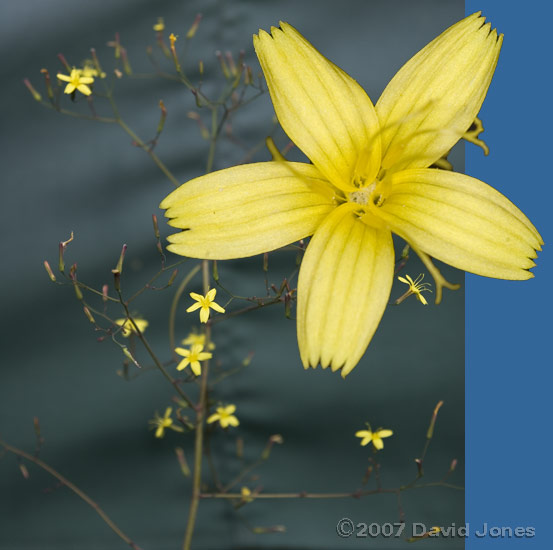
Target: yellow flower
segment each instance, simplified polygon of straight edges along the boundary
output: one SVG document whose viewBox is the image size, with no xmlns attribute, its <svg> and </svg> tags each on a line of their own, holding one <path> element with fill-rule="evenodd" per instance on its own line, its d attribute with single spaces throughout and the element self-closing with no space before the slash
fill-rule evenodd
<svg viewBox="0 0 553 550">
<path fill-rule="evenodd" d="M 182 344 L 190 346 L 197 345 L 201 345 L 205 348 L 205 334 L 195 332 L 191 332 L 187 337 L 181 341 Z M 210 351 L 215 350 L 215 345 L 211 340 L 206 348 Z"/>
<path fill-rule="evenodd" d="M 165 429 L 169 428 L 175 431 L 180 432 L 184 431 L 182 427 L 173 425 L 173 421 L 171 417 L 172 412 L 172 408 L 168 407 L 165 412 L 165 416 L 160 417 L 157 411 L 154 416 L 154 419 L 149 421 L 152 426 L 156 428 L 155 437 L 158 438 L 163 438 Z"/>
<path fill-rule="evenodd" d="M 85 77 L 102 78 L 102 79 L 106 77 L 106 73 L 104 71 L 98 72 L 94 65 L 93 65 L 89 62 L 85 62 L 83 67 L 84 68 L 80 69 L 81 76 Z"/>
<path fill-rule="evenodd" d="M 252 491 L 247 487 L 244 486 L 241 488 L 242 502 L 247 503 L 251 502 L 255 499 L 251 497 Z"/>
<path fill-rule="evenodd" d="M 232 404 L 222 407 L 217 407 L 216 412 L 208 417 L 207 423 L 212 423 L 218 421 L 223 429 L 229 426 L 235 427 L 239 425 L 239 422 L 236 416 L 233 415 L 236 410 L 236 406 Z"/>
<path fill-rule="evenodd" d="M 94 82 L 94 78 L 90 76 L 83 76 L 81 70 L 73 68 L 69 76 L 59 73 L 57 74 L 57 78 L 62 81 L 68 82 L 64 90 L 64 94 L 70 94 L 76 90 L 87 96 L 89 96 L 92 92 L 88 84 L 92 84 Z"/>
<path fill-rule="evenodd" d="M 380 450 L 384 447 L 382 439 L 393 435 L 392 430 L 386 429 L 380 429 L 375 432 L 373 432 L 369 429 L 365 430 L 361 430 L 356 432 L 354 436 L 362 438 L 361 446 L 365 446 L 371 442 L 372 442 L 375 449 Z"/>
<path fill-rule="evenodd" d="M 221 313 L 225 313 L 225 309 L 213 301 L 216 294 L 216 289 L 210 289 L 205 296 L 195 293 L 190 293 L 190 296 L 197 302 L 189 307 L 185 312 L 191 312 L 201 308 L 200 313 L 200 321 L 205 324 L 208 321 L 210 313 L 210 308 L 216 311 Z"/>
<path fill-rule="evenodd" d="M 128 338 L 132 333 L 137 333 L 133 325 L 129 319 L 118 319 L 114 321 L 118 325 L 122 327 L 121 333 L 123 337 Z M 149 325 L 148 321 L 141 319 L 134 319 L 135 322 L 140 332 L 143 333 Z"/>
<path fill-rule="evenodd" d="M 157 32 L 160 32 L 164 30 L 165 28 L 164 19 L 161 17 L 159 17 L 156 24 L 153 25 L 153 30 Z"/>
<path fill-rule="evenodd" d="M 478 179 L 429 167 L 451 149 L 473 123 L 485 97 L 499 56 L 502 37 L 476 13 L 453 25 L 406 63 L 387 86 L 375 107 L 358 83 L 318 52 L 300 33 L 286 23 L 254 37 L 254 44 L 279 122 L 292 141 L 307 155 L 311 164 L 280 160 L 236 166 L 193 179 L 173 192 L 161 203 L 172 226 L 182 230 L 169 237 L 171 251 L 184 256 L 220 260 L 251 256 L 270 251 L 312 235 L 305 254 L 298 279 L 297 332 L 301 359 L 305 368 L 323 365 L 346 376 L 362 357 L 379 323 L 387 303 L 394 276 L 394 255 L 392 232 L 406 240 L 417 253 L 436 281 L 436 302 L 440 303 L 443 286 L 456 289 L 441 276 L 429 256 L 464 270 L 488 277 L 525 280 L 534 276 L 529 270 L 543 241 L 529 220 L 508 199 Z"/>
<path fill-rule="evenodd" d="M 423 283 L 424 274 L 420 274 L 414 281 L 408 274 L 404 277 L 399 276 L 398 279 L 399 281 L 409 285 L 408 291 L 402 296 L 395 301 L 396 305 L 400 304 L 403 300 L 409 296 L 414 294 L 419 301 L 424 305 L 428 305 L 426 299 L 422 296 L 422 292 L 426 291 L 431 292 L 431 291 L 428 287 L 429 283 Z"/>
<path fill-rule="evenodd" d="M 178 347 L 174 351 L 185 358 L 177 365 L 177 370 L 182 370 L 190 364 L 191 369 L 196 376 L 201 376 L 201 362 L 212 358 L 212 354 L 208 352 L 203 352 L 204 345 L 196 344 L 191 347 L 191 349 L 186 349 Z"/>
</svg>

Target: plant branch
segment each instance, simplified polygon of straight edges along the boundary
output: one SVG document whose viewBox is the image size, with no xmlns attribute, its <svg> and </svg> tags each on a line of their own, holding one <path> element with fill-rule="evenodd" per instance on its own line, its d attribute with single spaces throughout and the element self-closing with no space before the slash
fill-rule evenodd
<svg viewBox="0 0 553 550">
<path fill-rule="evenodd" d="M 116 534 L 120 538 L 134 550 L 141 550 L 141 548 L 128 537 L 110 518 L 100 507 L 96 502 L 92 500 L 89 496 L 62 475 L 40 459 L 24 451 L 10 445 L 0 439 L 0 444 L 5 450 L 30 461 L 50 474 L 58 480 L 63 485 L 72 491 L 80 498 L 95 510 L 102 519 Z"/>
</svg>

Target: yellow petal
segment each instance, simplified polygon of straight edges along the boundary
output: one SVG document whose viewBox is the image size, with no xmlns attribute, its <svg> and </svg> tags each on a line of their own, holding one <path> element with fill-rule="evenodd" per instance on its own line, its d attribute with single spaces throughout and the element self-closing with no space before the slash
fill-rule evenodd
<svg viewBox="0 0 553 550">
<path fill-rule="evenodd" d="M 209 307 L 202 307 L 200 311 L 200 321 L 203 323 L 207 323 L 208 320 L 210 315 Z"/>
<path fill-rule="evenodd" d="M 532 260 L 543 241 L 534 227 L 522 212 L 501 194 L 481 181 L 461 174 L 433 169 L 415 169 L 395 173 L 391 179 L 391 193 L 380 208 L 374 210 L 387 222 L 393 231 L 424 252 L 457 268 L 484 276 L 506 279 L 528 279 L 534 276 L 528 270 L 535 265 Z"/>
<path fill-rule="evenodd" d="M 215 413 L 208 417 L 206 422 L 209 424 L 217 421 L 219 418 L 220 417 L 219 414 Z"/>
<path fill-rule="evenodd" d="M 236 410 L 236 406 L 232 404 L 225 407 L 224 410 L 227 414 L 232 415 Z"/>
<path fill-rule="evenodd" d="M 234 416 L 230 416 L 227 421 L 228 425 L 235 427 L 239 425 L 239 420 Z"/>
<path fill-rule="evenodd" d="M 389 437 L 393 435 L 393 431 L 388 429 L 378 430 L 377 435 L 380 439 L 381 438 Z"/>
<path fill-rule="evenodd" d="M 202 307 L 201 303 L 197 302 L 188 307 L 186 311 L 186 312 L 190 313 Z"/>
<path fill-rule="evenodd" d="M 208 301 L 213 301 L 216 295 L 217 289 L 213 288 L 207 292 L 206 297 Z"/>
<path fill-rule="evenodd" d="M 64 89 L 64 94 L 71 94 L 75 89 L 76 88 L 74 84 L 70 82 L 69 82 Z"/>
<path fill-rule="evenodd" d="M 485 19 L 477 14 L 473 14 L 449 28 L 425 47 L 404 65 L 389 83 L 376 105 L 382 131 L 382 166 L 386 169 L 391 167 L 395 170 L 410 168 L 427 167 L 446 153 L 460 139 L 476 118 L 486 94 L 494 72 L 502 42 L 502 35 L 498 36 L 496 30 L 491 30 L 490 23 L 484 24 Z"/>
<path fill-rule="evenodd" d="M 71 81 L 71 77 L 70 76 L 59 73 L 58 72 L 57 77 L 58 79 L 62 81 L 69 82 Z"/>
<path fill-rule="evenodd" d="M 374 435 L 372 440 L 373 444 L 376 449 L 381 450 L 384 446 L 382 439 L 381 440 L 378 436 Z"/>
<path fill-rule="evenodd" d="M 272 36 L 260 29 L 259 36 L 254 36 L 254 46 L 264 73 L 276 114 L 283 129 L 294 142 L 329 180 L 343 190 L 353 189 L 352 184 L 353 171 L 362 152 L 366 154 L 365 164 L 370 165 L 370 171 L 366 173 L 366 179 L 372 182 L 380 165 L 380 137 L 378 120 L 372 103 L 362 88 L 347 74 L 324 57 L 297 31 L 287 23 L 280 23 L 280 28 L 271 28 Z"/>
<path fill-rule="evenodd" d="M 170 225 L 186 230 L 170 236 L 168 250 L 181 255 L 206 259 L 226 259 L 246 257 L 276 249 L 311 235 L 322 220 L 334 207 L 332 189 L 314 166 L 300 163 L 265 162 L 233 167 L 191 180 L 169 195 L 161 204 L 161 208 L 167 209 L 166 216 L 171 218 Z"/>
<path fill-rule="evenodd" d="M 185 358 L 180 362 L 176 368 L 179 371 L 184 370 L 188 365 L 190 362 L 188 358 Z"/>
<path fill-rule="evenodd" d="M 200 376 L 201 374 L 201 366 L 199 361 L 192 361 L 190 364 L 191 369 L 196 376 Z"/>
<path fill-rule="evenodd" d="M 225 309 L 223 308 L 218 304 L 214 302 L 210 304 L 210 307 L 214 310 L 221 313 L 225 313 Z"/>
<path fill-rule="evenodd" d="M 79 84 L 77 87 L 77 90 L 86 96 L 91 95 L 92 91 L 91 90 L 87 85 L 83 84 Z"/>
<path fill-rule="evenodd" d="M 357 431 L 355 434 L 356 437 L 363 437 L 361 438 L 370 437 L 372 434 L 373 433 L 367 430 L 359 430 L 361 431 Z"/>
<path fill-rule="evenodd" d="M 320 362 L 324 369 L 330 365 L 333 371 L 342 368 L 342 376 L 346 376 L 356 365 L 365 351 L 379 323 L 387 303 L 392 284 L 394 264 L 394 254 L 391 233 L 387 230 L 375 229 L 360 221 L 353 210 L 356 206 L 349 203 L 339 207 L 322 223 L 309 244 L 301 266 L 298 284 L 297 329 L 300 352 L 304 367 L 315 366 Z"/>
</svg>

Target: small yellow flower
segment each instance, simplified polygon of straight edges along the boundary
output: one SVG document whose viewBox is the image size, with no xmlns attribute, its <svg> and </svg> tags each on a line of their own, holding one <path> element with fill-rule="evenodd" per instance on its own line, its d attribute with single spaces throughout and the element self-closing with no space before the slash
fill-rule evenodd
<svg viewBox="0 0 553 550">
<path fill-rule="evenodd" d="M 98 78 L 102 78 L 102 79 L 106 77 L 106 73 L 104 71 L 98 72 L 94 65 L 89 62 L 85 62 L 83 67 L 80 71 L 81 76 L 86 77 Z"/>
<path fill-rule="evenodd" d="M 149 421 L 152 426 L 156 428 L 155 437 L 158 438 L 163 438 L 164 436 L 165 429 L 169 428 L 175 431 L 180 432 L 184 431 L 182 427 L 173 425 L 173 421 L 171 417 L 172 411 L 172 407 L 167 407 L 165 413 L 162 418 L 157 411 L 155 412 L 154 419 Z"/>
<path fill-rule="evenodd" d="M 126 319 L 119 319 L 115 320 L 115 324 L 122 327 L 122 331 L 121 332 L 123 337 L 127 338 L 133 333 L 137 334 L 135 328 L 128 318 Z M 143 333 L 149 325 L 148 321 L 141 319 L 133 319 L 140 332 Z"/>
<path fill-rule="evenodd" d="M 399 281 L 408 285 L 409 285 L 408 291 L 395 302 L 396 306 L 409 296 L 414 294 L 419 301 L 424 305 L 428 305 L 426 299 L 422 296 L 422 292 L 427 291 L 432 292 L 428 287 L 430 283 L 423 283 L 422 281 L 424 278 L 424 274 L 420 274 L 414 281 L 408 274 L 404 277 L 398 277 Z"/>
<path fill-rule="evenodd" d="M 362 438 L 361 446 L 365 446 L 372 441 L 373 445 L 377 450 L 381 450 L 384 445 L 382 440 L 383 438 L 392 436 L 393 434 L 392 430 L 386 429 L 380 429 L 373 433 L 369 428 L 365 430 L 361 430 L 356 432 L 354 436 Z"/>
<path fill-rule="evenodd" d="M 57 78 L 62 81 L 68 82 L 64 90 L 64 94 L 70 94 L 77 90 L 86 96 L 91 95 L 92 91 L 88 85 L 94 83 L 94 78 L 90 76 L 83 76 L 81 70 L 73 68 L 69 76 L 59 73 L 57 74 Z"/>
<path fill-rule="evenodd" d="M 175 43 L 177 40 L 177 36 L 173 33 L 172 32 L 169 36 L 170 44 L 173 49 Z"/>
<path fill-rule="evenodd" d="M 161 17 L 159 17 L 156 24 L 153 25 L 153 30 L 157 32 L 162 32 L 165 28 L 164 19 Z"/>
<path fill-rule="evenodd" d="M 212 423 L 218 421 L 223 429 L 229 426 L 235 427 L 239 425 L 239 421 L 235 415 L 233 414 L 236 410 L 236 406 L 232 404 L 222 407 L 217 407 L 215 413 L 208 417 L 207 423 Z"/>
<path fill-rule="evenodd" d="M 255 499 L 250 496 L 252 494 L 251 490 L 247 487 L 243 486 L 241 489 L 242 501 L 244 503 L 248 503 L 253 501 Z"/>
<path fill-rule="evenodd" d="M 181 341 L 182 344 L 190 346 L 197 345 L 201 345 L 205 347 L 205 334 L 201 334 L 196 332 L 191 332 L 186 338 Z M 206 348 L 210 351 L 214 350 L 216 346 L 211 340 Z"/>
<path fill-rule="evenodd" d="M 191 312 L 201 308 L 200 315 L 200 322 L 205 323 L 208 321 L 210 313 L 210 308 L 221 313 L 225 313 L 225 309 L 213 301 L 216 294 L 216 289 L 210 289 L 205 296 L 195 293 L 190 293 L 190 296 L 197 302 L 189 307 L 185 312 Z"/>
<path fill-rule="evenodd" d="M 188 349 L 178 347 L 174 349 L 176 353 L 184 357 L 177 367 L 177 370 L 182 370 L 190 364 L 191 369 L 196 376 L 201 376 L 201 366 L 200 362 L 212 358 L 212 354 L 208 352 L 203 352 L 204 345 L 197 344 Z"/>
</svg>

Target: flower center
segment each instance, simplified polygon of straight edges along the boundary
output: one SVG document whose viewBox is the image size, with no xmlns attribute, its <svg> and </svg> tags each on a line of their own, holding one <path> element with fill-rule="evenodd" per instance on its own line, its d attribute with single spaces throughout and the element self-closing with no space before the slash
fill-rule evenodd
<svg viewBox="0 0 553 550">
<path fill-rule="evenodd" d="M 377 179 L 369 185 L 358 189 L 358 190 L 348 193 L 348 201 L 358 204 L 362 206 L 370 205 L 371 203 L 378 207 L 383 205 L 385 198 L 382 182 Z"/>
</svg>

